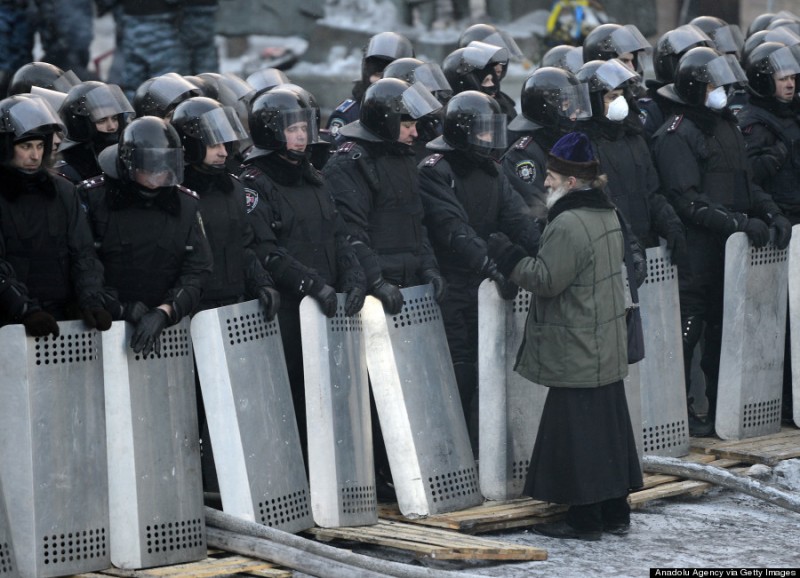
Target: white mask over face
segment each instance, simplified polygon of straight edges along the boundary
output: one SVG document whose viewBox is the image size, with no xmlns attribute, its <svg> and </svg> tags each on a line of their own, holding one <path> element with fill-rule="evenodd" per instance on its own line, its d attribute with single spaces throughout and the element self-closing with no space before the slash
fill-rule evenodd
<svg viewBox="0 0 800 578">
<path fill-rule="evenodd" d="M 606 116 L 610 121 L 623 121 L 628 115 L 629 111 L 629 107 L 627 102 L 623 95 L 620 95 L 609 104 Z"/>
<path fill-rule="evenodd" d="M 712 110 L 721 110 L 727 105 L 727 95 L 724 87 L 720 86 L 712 90 L 706 97 L 705 105 Z"/>
</svg>

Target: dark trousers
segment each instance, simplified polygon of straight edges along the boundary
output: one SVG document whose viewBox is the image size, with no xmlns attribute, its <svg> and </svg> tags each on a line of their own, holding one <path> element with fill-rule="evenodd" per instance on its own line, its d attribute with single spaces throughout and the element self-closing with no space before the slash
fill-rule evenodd
<svg viewBox="0 0 800 578">
<path fill-rule="evenodd" d="M 602 531 L 604 527 L 630 523 L 630 507 L 628 503 L 627 495 L 591 504 L 570 506 L 566 516 L 567 523 L 574 528 L 581 531 Z"/>
</svg>

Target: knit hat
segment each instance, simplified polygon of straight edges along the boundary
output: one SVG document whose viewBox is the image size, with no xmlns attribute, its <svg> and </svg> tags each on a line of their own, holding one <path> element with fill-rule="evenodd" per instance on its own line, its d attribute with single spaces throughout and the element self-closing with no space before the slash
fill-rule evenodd
<svg viewBox="0 0 800 578">
<path fill-rule="evenodd" d="M 579 132 L 573 132 L 567 134 L 558 140 L 552 148 L 548 156 L 547 168 L 556 173 L 566 176 L 573 176 L 582 180 L 594 180 L 600 173 L 600 167 L 592 146 L 586 134 Z"/>
</svg>

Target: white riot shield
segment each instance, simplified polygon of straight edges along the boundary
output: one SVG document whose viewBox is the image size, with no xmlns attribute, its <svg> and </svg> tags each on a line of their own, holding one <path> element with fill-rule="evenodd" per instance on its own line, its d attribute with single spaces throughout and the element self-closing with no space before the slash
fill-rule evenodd
<svg viewBox="0 0 800 578">
<path fill-rule="evenodd" d="M 81 321 L 59 323 L 60 337 L 27 337 L 23 325 L 10 325 L 0 329 L 0 467 L 17 568 L 20 576 L 33 577 L 69 575 L 104 569 L 110 567 L 108 489 L 106 459 L 104 397 L 100 334 L 95 330 L 88 330 Z M 10 542 L 2 540 L 0 544 L 0 568 L 9 555 Z"/>
<path fill-rule="evenodd" d="M 362 313 L 367 346 L 367 365 L 397 496 L 399 509 L 406 517 L 417 517 L 462 509 L 482 503 L 477 471 L 471 448 L 440 311 L 430 285 L 402 289 L 405 301 L 403 308 L 397 315 L 385 314 L 381 303 L 374 297 L 367 297 Z"/>
<path fill-rule="evenodd" d="M 481 283 L 478 294 L 479 344 L 479 425 L 480 485 L 482 494 L 489 500 L 506 500 L 520 497 L 523 490 L 548 388 L 528 381 L 513 370 L 519 348 L 523 340 L 525 324 L 531 300 L 531 293 L 520 289 L 514 300 L 506 301 L 498 293 L 493 281 L 486 280 Z"/>
<path fill-rule="evenodd" d="M 244 519 L 290 532 L 297 532 L 314 526 L 309 505 L 309 492 L 278 321 L 268 321 L 263 308 L 257 300 L 247 302 L 199 312 L 191 322 L 191 333 L 223 506 L 226 512 Z"/>
<path fill-rule="evenodd" d="M 12 534 L 7 512 L 2 484 L 0 482 L 0 578 L 16 578 L 20 576 L 18 570 L 14 553 Z"/>
<path fill-rule="evenodd" d="M 788 277 L 789 309 L 790 350 L 792 381 L 792 396 L 793 420 L 796 426 L 800 428 L 800 224 L 792 227 L 792 236 L 789 248 L 789 273 Z"/>
<path fill-rule="evenodd" d="M 628 374 L 623 381 L 630 418 L 640 464 L 643 454 L 642 403 L 640 377 L 640 362 L 628 365 Z M 630 307 L 632 303 L 632 298 L 630 292 L 630 286 L 626 266 L 623 261 L 622 268 L 622 277 L 624 281 L 624 285 L 625 301 L 626 307 Z M 641 308 L 641 294 L 639 294 L 639 302 Z M 648 354 L 647 347 L 645 347 L 645 357 Z"/>
<path fill-rule="evenodd" d="M 369 397 L 369 385 L 361 313 L 349 318 L 344 315 L 345 294 L 339 294 L 336 316 L 329 319 L 323 314 L 316 300 L 307 296 L 301 301 L 300 308 L 308 433 L 308 457 L 312 512 L 316 524 L 323 527 L 356 526 L 378 523 Z"/>
<path fill-rule="evenodd" d="M 133 352 L 129 345 L 134 326 L 125 322 L 115 322 L 102 338 L 105 385 L 111 530 L 111 559 L 115 566 L 122 568 L 140 568 L 169 565 L 203 559 L 207 554 L 193 362 L 188 318 L 162 331 L 161 338 L 161 355 L 152 353 L 146 357 Z"/>
<path fill-rule="evenodd" d="M 721 439 L 739 439 L 771 434 L 779 431 L 781 424 L 781 407 L 788 283 L 788 250 L 777 250 L 772 243 L 762 248 L 752 248 L 745 232 L 730 235 L 726 243 L 723 329 L 715 430 Z"/>
<path fill-rule="evenodd" d="M 689 453 L 689 436 L 681 328 L 677 267 L 671 263 L 668 251 L 663 241 L 661 246 L 647 249 L 648 275 L 644 283 L 639 289 L 639 297 L 645 345 L 645 358 L 637 364 L 640 375 L 643 450 L 645 454 L 678 457 Z"/>
</svg>

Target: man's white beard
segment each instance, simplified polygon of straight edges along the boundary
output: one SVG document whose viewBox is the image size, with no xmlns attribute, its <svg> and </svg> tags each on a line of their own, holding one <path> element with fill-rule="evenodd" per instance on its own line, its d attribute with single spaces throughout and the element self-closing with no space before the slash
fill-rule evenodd
<svg viewBox="0 0 800 578">
<path fill-rule="evenodd" d="M 548 210 L 561 198 L 566 195 L 569 191 L 566 186 L 562 185 L 562 186 L 555 189 L 549 187 L 545 200 L 546 206 Z"/>
</svg>

